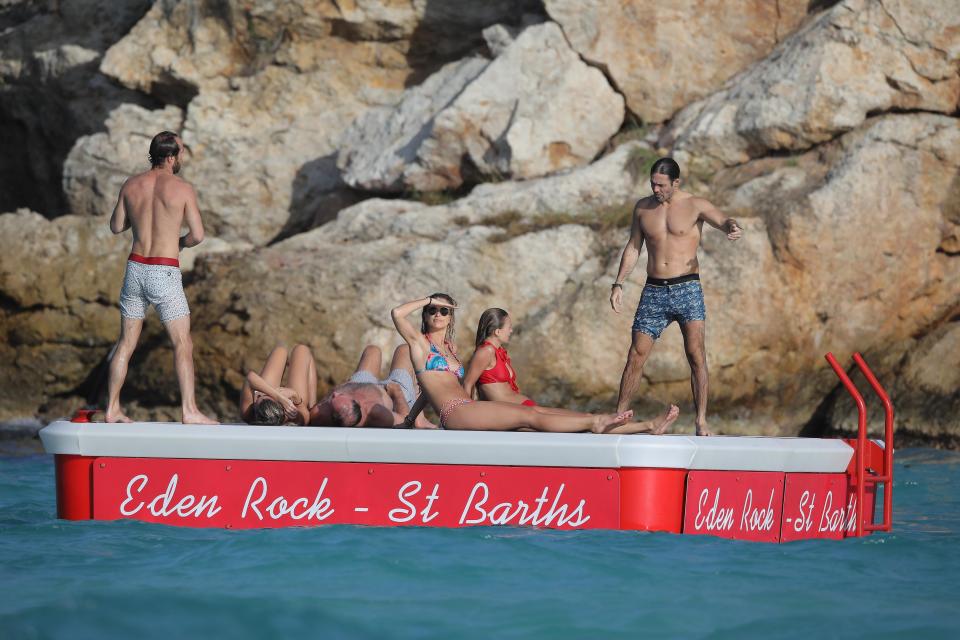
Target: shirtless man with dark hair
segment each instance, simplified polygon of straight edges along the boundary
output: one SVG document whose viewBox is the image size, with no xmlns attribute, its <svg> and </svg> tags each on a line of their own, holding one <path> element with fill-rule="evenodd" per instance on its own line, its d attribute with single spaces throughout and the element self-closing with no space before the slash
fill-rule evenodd
<svg viewBox="0 0 960 640">
<path fill-rule="evenodd" d="M 617 407 L 617 413 L 626 410 L 639 385 L 644 364 L 664 328 L 672 321 L 678 321 L 683 336 L 685 352 L 691 369 L 691 383 L 696 411 L 696 435 L 712 435 L 707 426 L 706 414 L 708 387 L 708 375 L 705 348 L 705 310 L 699 278 L 698 250 L 704 222 L 726 233 L 729 240 L 736 240 L 742 236 L 742 229 L 735 220 L 724 215 L 708 201 L 680 190 L 680 167 L 671 157 L 657 159 L 651 170 L 651 188 L 654 194 L 639 200 L 635 207 L 630 238 L 623 251 L 617 277 L 612 286 L 610 301 L 614 311 L 620 314 L 623 301 L 623 282 L 637 263 L 642 246 L 646 241 L 648 254 L 647 277 L 632 329 L 632 339 L 621 381 Z"/>
<path fill-rule="evenodd" d="M 204 231 L 193 186 L 175 175 L 180 172 L 183 146 L 178 134 L 165 131 L 156 135 L 151 142 L 149 154 L 152 169 L 127 179 L 122 188 L 110 221 L 110 229 L 115 235 L 132 228 L 133 241 L 120 296 L 121 326 L 120 336 L 109 357 L 108 403 L 105 414 L 107 422 L 131 422 L 120 408 L 119 395 L 127 373 L 129 360 L 137 345 L 147 307 L 155 306 L 173 344 L 175 364 L 181 395 L 182 422 L 192 424 L 214 424 L 218 423 L 200 412 L 196 404 L 189 308 L 184 294 L 178 259 L 180 249 L 197 246 L 203 240 Z M 182 224 L 187 225 L 188 233 L 180 237 Z"/>
</svg>

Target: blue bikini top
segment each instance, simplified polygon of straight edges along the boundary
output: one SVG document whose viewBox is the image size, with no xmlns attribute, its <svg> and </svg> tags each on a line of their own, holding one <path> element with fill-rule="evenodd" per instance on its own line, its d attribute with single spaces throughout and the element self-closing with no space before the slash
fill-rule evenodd
<svg viewBox="0 0 960 640">
<path fill-rule="evenodd" d="M 427 334 L 424 334 L 430 345 L 430 350 L 427 356 L 424 369 L 415 371 L 419 374 L 428 371 L 447 371 L 455 375 L 458 379 L 462 379 L 464 375 L 464 367 L 452 350 L 450 349 L 452 356 L 457 362 L 458 366 L 455 370 L 451 368 L 449 361 L 440 350 L 436 344 L 434 344 Z"/>
</svg>

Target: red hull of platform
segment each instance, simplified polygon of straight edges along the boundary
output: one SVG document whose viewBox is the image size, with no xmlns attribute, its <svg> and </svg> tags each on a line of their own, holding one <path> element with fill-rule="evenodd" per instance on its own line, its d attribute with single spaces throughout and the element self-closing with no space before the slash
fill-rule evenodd
<svg viewBox="0 0 960 640">
<path fill-rule="evenodd" d="M 413 464 L 93 457 L 56 455 L 58 512 L 61 518 L 109 520 L 127 518 L 178 526 L 238 528 L 263 528 L 333 524 L 448 527 L 506 525 L 569 529 L 626 529 L 714 535 L 734 539 L 773 542 L 854 536 L 859 512 L 850 474 L 719 471 L 690 471 L 679 469 L 617 469 Z M 873 522 L 875 496 L 871 486 L 863 513 L 865 525 Z"/>
</svg>

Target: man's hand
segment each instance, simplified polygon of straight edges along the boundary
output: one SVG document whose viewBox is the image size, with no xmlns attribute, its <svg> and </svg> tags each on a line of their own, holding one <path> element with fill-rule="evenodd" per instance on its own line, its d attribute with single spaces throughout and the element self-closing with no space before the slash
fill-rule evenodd
<svg viewBox="0 0 960 640">
<path fill-rule="evenodd" d="M 610 299 L 611 306 L 614 311 L 619 314 L 621 312 L 623 293 L 622 286 L 614 285 L 611 292 Z"/>
<path fill-rule="evenodd" d="M 727 233 L 727 238 L 732 241 L 739 239 L 742 235 L 742 229 L 736 221 L 732 218 L 728 218 L 725 225 L 725 230 Z"/>
<path fill-rule="evenodd" d="M 390 382 L 383 387 L 387 395 L 391 400 L 393 404 L 393 410 L 396 411 L 408 407 L 407 403 L 399 384 L 394 382 Z"/>
</svg>

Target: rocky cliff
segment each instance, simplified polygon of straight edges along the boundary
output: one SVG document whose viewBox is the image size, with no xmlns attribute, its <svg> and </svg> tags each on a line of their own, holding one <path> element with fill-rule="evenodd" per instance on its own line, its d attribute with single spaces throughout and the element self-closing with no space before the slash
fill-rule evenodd
<svg viewBox="0 0 960 640">
<path fill-rule="evenodd" d="M 511 352 L 525 390 L 542 402 L 601 409 L 614 403 L 633 314 L 615 315 L 607 301 L 635 199 L 647 194 L 649 162 L 666 152 L 681 160 L 685 186 L 741 220 L 745 237 L 735 244 L 708 228 L 700 252 L 707 306 L 712 425 L 723 433 L 814 434 L 854 428 L 853 408 L 821 357 L 861 351 L 893 393 L 902 440 L 957 446 L 960 427 L 960 5 L 933 0 L 749 1 L 736 13 L 711 0 L 600 2 L 474 2 L 451 0 L 252 3 L 194 0 L 121 3 L 10 1 L 0 4 L 0 129 L 13 150 L 0 161 L 0 283 L 1 418 L 60 415 L 96 396 L 119 321 L 116 303 L 129 237 L 110 235 L 106 222 L 124 177 L 145 168 L 148 139 L 162 128 L 180 131 L 191 152 L 182 175 L 196 186 L 210 239 L 183 257 L 196 348 L 200 404 L 231 420 L 244 368 L 259 363 L 277 340 L 313 345 L 324 386 L 346 377 L 365 342 L 390 348 L 399 342 L 388 315 L 396 303 L 440 289 L 463 303 L 457 319 L 460 348 L 468 354 L 477 317 L 489 305 L 508 308 L 517 327 Z M 134 358 L 124 395 L 139 418 L 173 416 L 177 395 L 170 348 L 154 316 Z M 674 401 L 685 411 L 678 429 L 693 429 L 688 372 L 678 329 L 668 329 L 647 365 L 637 408 L 645 412 Z M 636 305 L 643 280 L 642 260 L 625 289 L 627 306 Z"/>
</svg>

